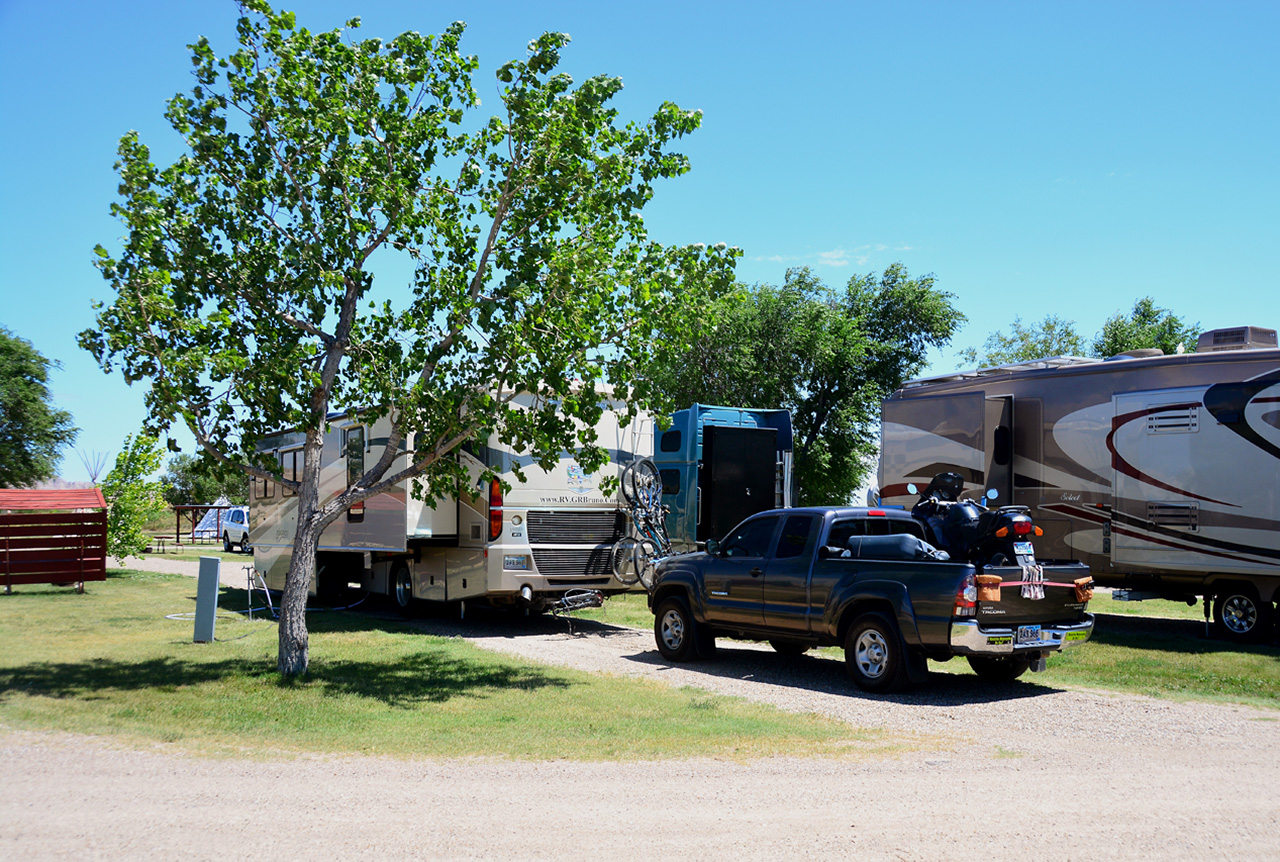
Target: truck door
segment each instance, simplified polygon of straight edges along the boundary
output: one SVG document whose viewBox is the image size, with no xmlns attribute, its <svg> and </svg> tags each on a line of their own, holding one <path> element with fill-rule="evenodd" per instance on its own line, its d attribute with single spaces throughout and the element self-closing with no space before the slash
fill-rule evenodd
<svg viewBox="0 0 1280 862">
<path fill-rule="evenodd" d="M 991 505 L 1008 505 L 1013 503 L 1014 477 L 1014 400 L 1012 395 L 1000 396 L 987 396 L 985 400 L 984 451 L 985 468 L 983 492 L 994 489 L 998 495 Z"/>
<path fill-rule="evenodd" d="M 732 527 L 751 515 L 774 507 L 777 457 L 776 452 L 776 429 L 747 427 L 704 425 L 703 431 L 703 463 L 700 473 L 700 515 L 697 530 L 697 539 L 718 538 L 725 535 Z"/>
<path fill-rule="evenodd" d="M 767 562 L 762 590 L 763 616 L 772 628 L 801 632 L 808 632 L 810 606 L 808 578 L 816 552 L 816 541 L 818 517 L 812 514 L 792 514 L 786 516 L 773 555 Z"/>
<path fill-rule="evenodd" d="M 780 517 L 776 515 L 767 515 L 745 521 L 723 539 L 718 555 L 707 562 L 704 569 L 705 602 L 709 619 L 721 624 L 732 625 L 759 626 L 764 622 L 762 603 L 765 570 L 769 563 L 769 553 Z"/>
</svg>

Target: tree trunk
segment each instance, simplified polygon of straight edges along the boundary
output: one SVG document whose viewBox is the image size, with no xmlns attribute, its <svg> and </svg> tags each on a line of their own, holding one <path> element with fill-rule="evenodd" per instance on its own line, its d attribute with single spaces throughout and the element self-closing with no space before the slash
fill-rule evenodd
<svg viewBox="0 0 1280 862">
<path fill-rule="evenodd" d="M 278 670 L 284 677 L 297 677 L 307 673 L 309 662 L 309 641 L 306 620 L 306 609 L 310 584 L 315 574 L 317 545 L 325 524 L 319 514 L 319 487 L 320 465 L 323 448 L 323 429 L 308 431 L 304 448 L 302 476 L 297 496 L 297 523 L 292 554 L 281 601 L 278 635 Z"/>
</svg>

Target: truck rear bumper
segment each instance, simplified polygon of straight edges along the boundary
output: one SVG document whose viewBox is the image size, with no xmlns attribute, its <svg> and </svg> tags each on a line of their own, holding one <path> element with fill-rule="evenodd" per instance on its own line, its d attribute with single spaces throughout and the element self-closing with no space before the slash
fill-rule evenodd
<svg viewBox="0 0 1280 862">
<path fill-rule="evenodd" d="M 1091 614 L 1086 614 L 1086 619 L 1079 623 L 1060 625 L 1044 625 L 1039 627 L 1039 640 L 1018 643 L 1019 627 L 980 626 L 975 620 L 952 620 L 950 636 L 951 647 L 956 654 L 965 655 L 996 656 L 1025 652 L 1057 651 L 1085 643 L 1091 635 L 1095 621 Z"/>
</svg>

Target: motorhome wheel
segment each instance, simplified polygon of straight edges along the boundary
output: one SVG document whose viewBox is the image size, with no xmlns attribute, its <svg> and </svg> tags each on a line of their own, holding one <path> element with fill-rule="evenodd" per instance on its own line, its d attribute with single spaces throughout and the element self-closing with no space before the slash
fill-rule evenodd
<svg viewBox="0 0 1280 862">
<path fill-rule="evenodd" d="M 1240 641 L 1251 641 L 1256 639 L 1266 630 L 1269 619 L 1268 606 L 1260 602 L 1255 595 L 1243 588 L 1233 588 L 1216 596 L 1214 602 L 1214 615 L 1220 631 L 1229 639 Z"/>
</svg>

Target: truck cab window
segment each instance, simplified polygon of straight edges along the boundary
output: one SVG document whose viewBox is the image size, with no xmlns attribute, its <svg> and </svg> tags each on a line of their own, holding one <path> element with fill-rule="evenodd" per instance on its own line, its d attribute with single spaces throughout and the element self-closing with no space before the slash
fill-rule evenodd
<svg viewBox="0 0 1280 862">
<path fill-rule="evenodd" d="M 787 518 L 780 536 L 775 557 L 781 559 L 799 557 L 805 552 L 812 534 L 814 518 L 809 515 L 794 515 Z"/>
<path fill-rule="evenodd" d="M 764 557 L 767 553 L 778 519 L 775 515 L 751 520 L 741 525 L 730 534 L 722 544 L 722 552 L 724 556 L 732 558 L 753 557 Z"/>
</svg>

